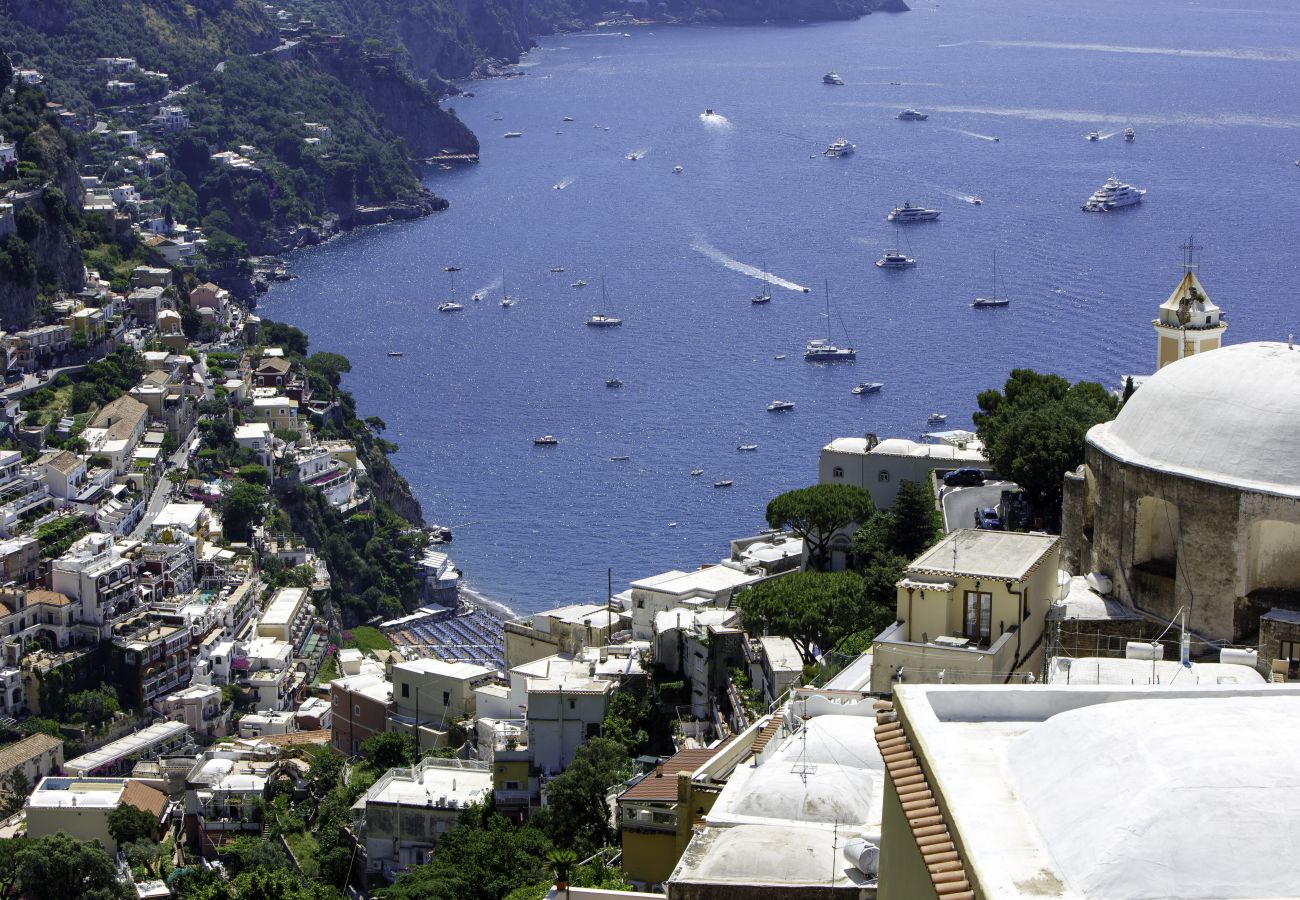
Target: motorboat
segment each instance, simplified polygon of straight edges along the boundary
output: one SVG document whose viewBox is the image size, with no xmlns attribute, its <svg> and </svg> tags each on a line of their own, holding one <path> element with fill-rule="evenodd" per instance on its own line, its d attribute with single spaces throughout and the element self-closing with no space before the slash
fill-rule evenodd
<svg viewBox="0 0 1300 900">
<path fill-rule="evenodd" d="M 503 137 L 508 139 L 517 138 L 521 138 L 524 134 L 521 132 L 508 132 L 503 135 Z"/>
<path fill-rule="evenodd" d="M 775 400 L 766 407 L 769 412 L 779 412 L 793 410 L 795 407 L 795 402 L 786 400 Z"/>
<path fill-rule="evenodd" d="M 834 72 L 829 72 L 823 76 L 823 83 L 826 85 L 834 85 L 843 86 L 845 83 L 841 76 Z"/>
<path fill-rule="evenodd" d="M 641 158 L 641 154 L 634 151 L 626 154 L 626 159 L 630 161 L 637 161 Z"/>
<path fill-rule="evenodd" d="M 461 271 L 460 267 L 452 265 L 444 266 L 444 271 L 450 273 Z"/>
<path fill-rule="evenodd" d="M 548 270 L 552 273 L 563 273 L 566 269 L 562 266 L 553 266 Z"/>
<path fill-rule="evenodd" d="M 759 448 L 757 444 L 741 444 L 737 446 L 737 450 L 741 452 L 750 452 L 755 451 Z"/>
<path fill-rule="evenodd" d="M 404 351 L 388 351 L 387 356 L 394 358 L 401 357 L 404 355 Z"/>
<path fill-rule="evenodd" d="M 927 425 L 932 426 L 942 425 L 947 421 L 947 414 L 937 413 L 931 413 L 927 418 Z"/>
<path fill-rule="evenodd" d="M 1127 143 L 1131 143 L 1135 141 L 1135 130 L 1131 127 L 1126 127 L 1123 133 L 1124 141 Z"/>
<path fill-rule="evenodd" d="M 924 121 L 928 119 L 928 114 L 922 113 L 914 109 L 908 108 L 897 114 L 896 118 L 900 120 L 909 121 Z"/>
<path fill-rule="evenodd" d="M 447 301 L 437 305 L 437 311 L 442 312 L 449 312 L 464 311 L 464 305 L 454 301 Z"/>
<path fill-rule="evenodd" d="M 480 302 L 482 299 L 482 294 L 478 293 L 472 294 L 472 302 Z"/>
<path fill-rule="evenodd" d="M 516 304 L 517 301 L 511 296 L 505 295 L 501 299 L 499 303 L 502 308 L 509 308 Z"/>
<path fill-rule="evenodd" d="M 998 279 L 996 261 L 996 252 L 993 253 L 993 279 L 994 291 L 990 296 L 978 297 L 970 304 L 974 308 L 995 308 L 1008 306 L 1010 301 L 1005 295 L 999 296 L 997 292 Z"/>
<path fill-rule="evenodd" d="M 938 220 L 942 211 L 914 205 L 906 201 L 903 206 L 894 209 L 886 216 L 887 220 L 901 224 L 908 224 L 917 222 Z"/>
<path fill-rule="evenodd" d="M 623 386 L 624 382 L 620 379 L 616 377 L 608 377 L 605 383 L 608 388 L 618 388 Z"/>
<path fill-rule="evenodd" d="M 841 158 L 850 156 L 855 152 L 856 146 L 844 138 L 839 138 L 828 145 L 823 155 L 828 157 Z"/>
<path fill-rule="evenodd" d="M 916 263 L 915 259 L 907 256 L 897 249 L 885 250 L 881 258 L 874 264 L 881 269 L 901 269 L 915 267 Z"/>
<path fill-rule="evenodd" d="M 609 457 L 610 461 L 625 461 L 630 460 L 630 455 L 617 455 Z"/>
<path fill-rule="evenodd" d="M 559 442 L 557 438 L 552 435 L 548 434 L 534 439 L 533 440 L 534 445 L 541 446 L 549 446 L 558 445 Z"/>
<path fill-rule="evenodd" d="M 783 360 L 787 358 L 787 354 L 778 354 L 774 356 L 774 359 L 778 361 Z"/>
<path fill-rule="evenodd" d="M 672 170 L 673 174 L 681 174 L 684 170 L 683 166 L 677 165 Z"/>
<path fill-rule="evenodd" d="M 968 198 L 967 202 L 973 205 L 982 205 L 983 202 L 981 198 L 977 196 L 972 196 Z"/>
<path fill-rule="evenodd" d="M 579 280 L 572 283 L 571 286 L 573 288 L 581 288 L 587 286 L 587 282 L 583 280 Z"/>
<path fill-rule="evenodd" d="M 1091 131 L 1087 136 L 1087 140 L 1091 142 L 1096 142 L 1101 140 L 1101 136 L 1100 132 L 1096 131 Z"/>
<path fill-rule="evenodd" d="M 712 108 L 706 108 L 702 116 L 708 117 L 712 117 L 716 115 Z"/>
<path fill-rule="evenodd" d="M 729 479 L 723 479 L 725 480 L 720 480 L 714 483 L 714 488 L 728 488 L 733 485 L 733 481 Z"/>
<path fill-rule="evenodd" d="M 854 386 L 851 392 L 855 395 L 860 395 L 872 393 L 877 393 L 883 388 L 884 384 L 877 382 L 863 382 Z"/>
<path fill-rule="evenodd" d="M 571 117 L 566 116 L 561 120 L 564 122 L 568 122 L 570 123 L 576 121 Z"/>
<path fill-rule="evenodd" d="M 1137 188 L 1111 176 L 1103 186 L 1091 195 L 1081 209 L 1088 211 L 1109 211 L 1135 205 L 1141 202 L 1146 190 Z"/>
<path fill-rule="evenodd" d="M 701 468 L 696 468 L 691 470 L 690 474 L 692 477 L 696 477 L 701 476 L 705 471 Z"/>
</svg>

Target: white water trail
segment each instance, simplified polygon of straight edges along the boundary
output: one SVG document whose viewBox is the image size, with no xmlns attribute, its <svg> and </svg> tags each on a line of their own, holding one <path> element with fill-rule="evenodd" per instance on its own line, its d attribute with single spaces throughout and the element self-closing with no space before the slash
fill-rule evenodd
<svg viewBox="0 0 1300 900">
<path fill-rule="evenodd" d="M 474 296 L 478 296 L 482 300 L 487 300 L 502 284 L 502 279 L 499 276 L 490 283 L 472 292 L 470 296 L 471 300 Z"/>
<path fill-rule="evenodd" d="M 976 200 L 981 199 L 976 195 L 963 192 L 945 187 L 931 182 L 921 181 L 921 183 L 942 194 L 953 199 L 968 203 L 974 204 Z"/>
<path fill-rule="evenodd" d="M 971 41 L 960 41 L 962 42 L 946 43 L 941 43 L 936 46 L 939 48 L 949 48 L 969 45 Z"/>
<path fill-rule="evenodd" d="M 553 186 L 555 190 L 564 190 L 574 182 L 575 178 L 571 176 L 567 176 L 562 179 Z"/>
<path fill-rule="evenodd" d="M 702 113 L 698 116 L 702 123 L 708 127 L 720 129 L 729 129 L 734 127 L 733 123 L 726 117 L 715 112 L 716 113 Z"/>
<path fill-rule="evenodd" d="M 642 159 L 651 153 L 653 147 L 646 147 L 644 148 L 639 148 L 628 151 L 628 153 L 624 156 L 629 159 L 634 156 L 638 159 Z"/>
<path fill-rule="evenodd" d="M 1289 48 L 1218 48 L 1196 49 L 1104 44 L 1039 41 L 1010 41 L 988 40 L 979 43 L 995 47 L 1018 47 L 1054 50 L 1073 50 L 1112 53 L 1168 56 L 1273 62 L 1289 62 L 1300 61 L 1300 51 Z"/>
<path fill-rule="evenodd" d="M 1112 131 L 1100 134 L 1099 140 L 1107 140 L 1121 133 L 1118 129 L 1114 131 Z"/>
<path fill-rule="evenodd" d="M 1000 139 L 996 136 L 989 135 L 956 128 L 948 128 L 947 130 L 970 137 L 991 142 L 998 142 Z"/>
<path fill-rule="evenodd" d="M 810 289 L 752 265 L 737 260 L 703 240 L 696 240 L 690 245 L 693 249 L 729 269 L 772 285 L 796 292 L 808 293 Z"/>
</svg>

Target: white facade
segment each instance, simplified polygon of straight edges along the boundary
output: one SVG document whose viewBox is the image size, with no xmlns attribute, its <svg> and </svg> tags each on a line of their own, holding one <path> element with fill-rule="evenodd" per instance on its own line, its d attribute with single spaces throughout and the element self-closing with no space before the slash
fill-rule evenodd
<svg viewBox="0 0 1300 900">
<path fill-rule="evenodd" d="M 822 448 L 819 464 L 819 484 L 847 484 L 862 488 L 869 492 L 877 508 L 886 509 L 892 507 L 901 480 L 928 483 L 932 472 L 944 473 L 960 468 L 977 468 L 991 473 L 992 467 L 972 433 L 967 441 L 927 443 L 898 438 L 879 440 L 871 433 L 862 438 L 837 438 Z"/>
</svg>

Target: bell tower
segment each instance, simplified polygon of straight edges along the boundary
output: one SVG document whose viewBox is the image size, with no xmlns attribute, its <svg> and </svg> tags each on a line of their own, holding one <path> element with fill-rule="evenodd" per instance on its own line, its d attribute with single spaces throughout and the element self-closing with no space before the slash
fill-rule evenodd
<svg viewBox="0 0 1300 900">
<path fill-rule="evenodd" d="M 1198 278 L 1195 254 L 1200 249 L 1190 237 L 1188 242 L 1182 246 L 1184 274 L 1178 286 L 1159 308 L 1159 316 L 1152 323 L 1157 335 L 1157 370 L 1182 358 L 1220 347 L 1228 325 L 1219 308 L 1211 301 Z"/>
</svg>

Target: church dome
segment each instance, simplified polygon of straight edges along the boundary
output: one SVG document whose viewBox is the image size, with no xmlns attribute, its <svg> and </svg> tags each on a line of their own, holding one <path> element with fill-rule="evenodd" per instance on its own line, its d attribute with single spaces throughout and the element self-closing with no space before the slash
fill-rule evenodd
<svg viewBox="0 0 1300 900">
<path fill-rule="evenodd" d="M 1260 342 L 1233 345 L 1191 356 L 1161 368 L 1132 395 L 1115 420 L 1095 426 L 1088 432 L 1087 443 L 1120 462 L 1247 490 L 1300 498 L 1300 350 L 1280 343 Z"/>
</svg>

